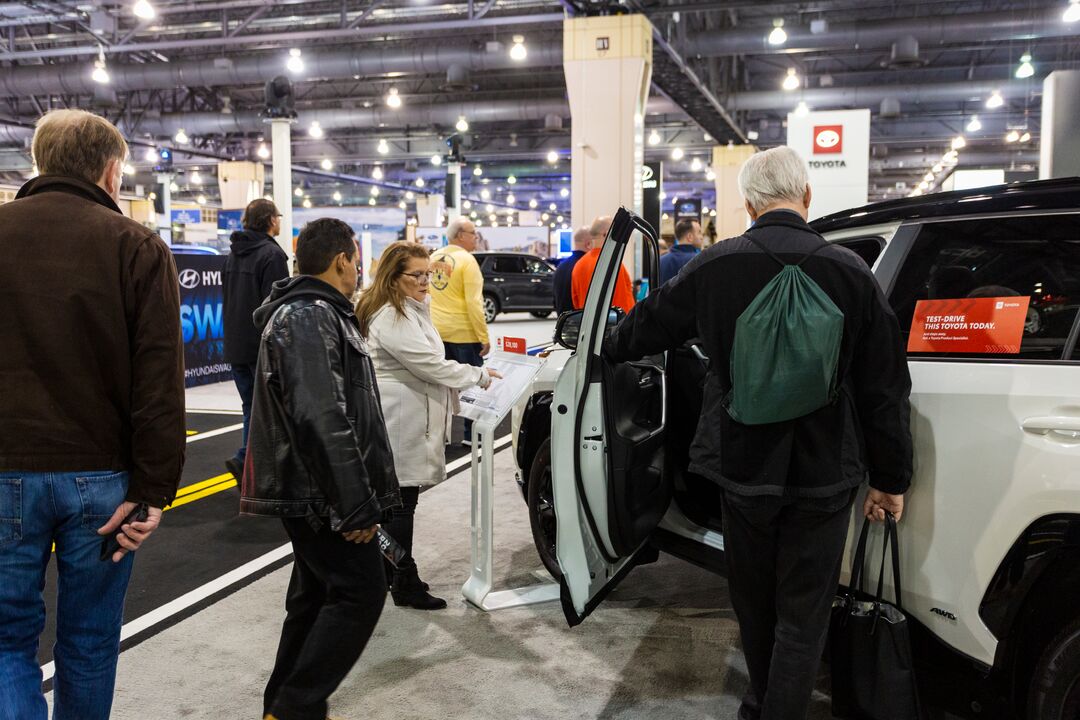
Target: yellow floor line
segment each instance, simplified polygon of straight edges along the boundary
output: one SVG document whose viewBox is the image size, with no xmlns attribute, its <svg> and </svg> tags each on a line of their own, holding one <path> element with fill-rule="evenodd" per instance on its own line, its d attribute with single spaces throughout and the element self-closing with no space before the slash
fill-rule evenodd
<svg viewBox="0 0 1080 720">
<path fill-rule="evenodd" d="M 231 473 L 226 473 L 210 479 L 179 488 L 177 494 L 177 498 L 196 492 L 210 486 L 218 484 L 229 479 L 235 479 Z"/>
<path fill-rule="evenodd" d="M 191 436 L 198 434 L 198 431 L 190 430 L 186 430 L 186 435 L 190 437 Z"/>
<path fill-rule="evenodd" d="M 228 479 L 216 485 L 210 486 L 196 492 L 192 492 L 176 499 L 166 510 L 167 511 L 237 486 L 237 480 L 228 474 Z"/>
</svg>

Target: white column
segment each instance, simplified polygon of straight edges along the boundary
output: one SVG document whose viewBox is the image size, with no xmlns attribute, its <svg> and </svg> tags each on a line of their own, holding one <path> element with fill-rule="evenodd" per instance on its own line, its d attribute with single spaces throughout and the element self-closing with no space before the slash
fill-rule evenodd
<svg viewBox="0 0 1080 720">
<path fill-rule="evenodd" d="M 1080 71 L 1076 70 L 1053 71 L 1044 81 L 1041 119 L 1040 156 L 1039 179 L 1059 178 L 1080 175 L 1080 134 L 1077 130 L 1080 113 Z"/>
<path fill-rule="evenodd" d="M 289 260 L 289 267 L 291 273 L 293 260 L 293 223 L 292 214 L 293 192 L 291 174 L 291 126 L 295 121 L 291 119 L 274 119 L 270 121 L 272 132 L 272 171 L 274 202 L 281 214 L 281 231 L 277 239 L 278 243 L 286 253 Z"/>
</svg>

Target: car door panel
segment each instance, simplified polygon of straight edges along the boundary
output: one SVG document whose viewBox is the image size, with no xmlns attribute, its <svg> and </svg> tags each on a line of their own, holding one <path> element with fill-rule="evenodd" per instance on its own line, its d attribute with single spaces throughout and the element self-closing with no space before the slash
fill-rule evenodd
<svg viewBox="0 0 1080 720">
<path fill-rule="evenodd" d="M 596 267 L 584 309 L 577 351 L 567 362 L 554 391 L 552 429 L 552 477 L 557 524 L 556 553 L 562 572 L 562 596 L 564 613 L 570 626 L 580 623 L 629 570 L 670 503 L 671 491 L 663 471 L 663 442 L 666 419 L 665 402 L 664 355 L 635 363 L 611 364 L 600 354 L 617 273 L 627 244 L 635 228 L 647 230 L 647 240 L 656 245 L 655 235 L 645 222 L 622 208 L 616 215 Z"/>
</svg>

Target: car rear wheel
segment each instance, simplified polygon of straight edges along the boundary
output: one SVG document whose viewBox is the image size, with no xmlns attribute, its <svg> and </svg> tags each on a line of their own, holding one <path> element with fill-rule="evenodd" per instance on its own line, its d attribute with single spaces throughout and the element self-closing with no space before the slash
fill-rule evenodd
<svg viewBox="0 0 1080 720">
<path fill-rule="evenodd" d="M 483 297 L 483 308 L 486 322 L 489 323 L 493 322 L 500 311 L 498 299 L 494 296 L 486 293 Z"/>
<path fill-rule="evenodd" d="M 534 317 L 539 319 L 543 319 L 549 317 L 552 311 L 532 311 L 530 314 Z"/>
<path fill-rule="evenodd" d="M 1032 677 L 1029 693 L 1027 719 L 1032 720 L 1075 720 L 1080 717 L 1080 618 L 1073 622 L 1048 645 L 1038 663 Z"/>
<path fill-rule="evenodd" d="M 530 466 L 527 496 L 527 502 L 534 543 L 541 560 L 550 574 L 557 580 L 562 577 L 555 551 L 556 527 L 552 487 L 551 462 L 551 443 L 549 437 L 539 447 Z"/>
</svg>

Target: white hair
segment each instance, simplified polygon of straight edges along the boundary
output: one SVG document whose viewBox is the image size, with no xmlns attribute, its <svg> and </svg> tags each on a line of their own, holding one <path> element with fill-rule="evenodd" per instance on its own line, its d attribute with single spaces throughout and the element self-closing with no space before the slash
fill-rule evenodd
<svg viewBox="0 0 1080 720">
<path fill-rule="evenodd" d="M 449 223 L 446 233 L 447 240 L 451 242 L 455 240 L 467 222 L 471 224 L 471 220 L 466 216 L 459 216 Z"/>
<path fill-rule="evenodd" d="M 738 185 L 740 193 L 755 211 L 759 211 L 778 202 L 802 202 L 808 185 L 808 172 L 806 162 L 795 150 L 784 145 L 752 155 L 743 165 L 738 175 Z"/>
</svg>

